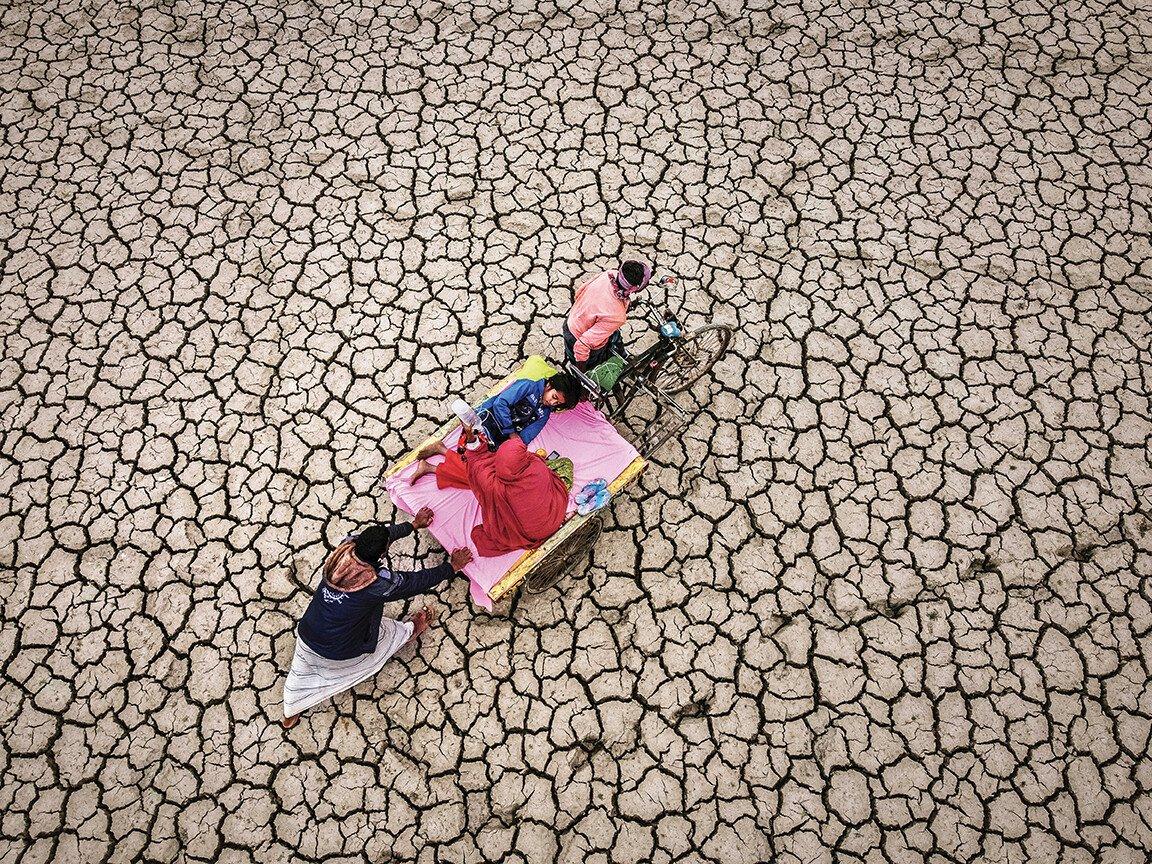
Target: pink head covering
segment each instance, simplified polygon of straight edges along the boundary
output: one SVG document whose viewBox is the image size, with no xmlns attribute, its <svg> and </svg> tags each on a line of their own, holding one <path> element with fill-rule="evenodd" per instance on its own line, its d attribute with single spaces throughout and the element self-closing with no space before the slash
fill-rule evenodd
<svg viewBox="0 0 1152 864">
<path fill-rule="evenodd" d="M 652 266 L 646 262 L 632 259 L 621 262 L 620 268 L 616 273 L 615 279 L 616 293 L 622 300 L 626 300 L 647 286 L 652 276 Z M 624 266 L 630 263 L 640 264 L 643 268 L 643 276 L 638 284 L 632 285 L 624 275 Z"/>
<path fill-rule="evenodd" d="M 338 546 L 328 558 L 323 567 L 324 578 L 335 589 L 347 592 L 354 592 L 362 589 L 373 583 L 377 577 L 375 568 L 358 558 L 355 553 L 355 540 L 348 540 Z"/>
</svg>

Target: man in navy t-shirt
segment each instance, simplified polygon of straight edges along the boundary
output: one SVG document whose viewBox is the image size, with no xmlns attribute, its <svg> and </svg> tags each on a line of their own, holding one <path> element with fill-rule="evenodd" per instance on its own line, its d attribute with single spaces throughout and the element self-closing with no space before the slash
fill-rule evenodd
<svg viewBox="0 0 1152 864">
<path fill-rule="evenodd" d="M 448 561 L 434 567 L 410 571 L 395 571 L 389 568 L 386 557 L 389 544 L 429 525 L 434 517 L 430 508 L 423 508 L 410 524 L 390 525 L 377 523 L 358 534 L 349 535 L 329 556 L 324 566 L 324 574 L 298 627 L 298 636 L 316 653 L 330 660 L 344 660 L 375 651 L 384 603 L 409 598 L 428 591 L 462 570 L 473 559 L 469 549 L 458 549 L 452 552 Z"/>
</svg>

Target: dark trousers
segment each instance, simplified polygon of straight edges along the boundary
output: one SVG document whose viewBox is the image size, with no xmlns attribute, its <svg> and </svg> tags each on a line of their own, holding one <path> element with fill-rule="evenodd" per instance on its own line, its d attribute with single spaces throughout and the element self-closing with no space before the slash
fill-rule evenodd
<svg viewBox="0 0 1152 864">
<path fill-rule="evenodd" d="M 590 351 L 586 369 L 591 370 L 606 360 L 610 359 L 615 353 L 627 357 L 622 338 L 618 329 L 612 335 L 606 345 L 599 349 Z M 575 363 L 576 359 L 574 351 L 576 340 L 565 322 L 562 329 L 565 348 L 565 355 L 568 361 Z"/>
</svg>

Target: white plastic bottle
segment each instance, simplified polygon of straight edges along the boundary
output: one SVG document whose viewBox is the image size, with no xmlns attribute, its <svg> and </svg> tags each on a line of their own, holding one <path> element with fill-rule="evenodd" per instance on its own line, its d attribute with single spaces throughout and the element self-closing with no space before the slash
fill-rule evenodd
<svg viewBox="0 0 1152 864">
<path fill-rule="evenodd" d="M 462 424 L 472 429 L 474 433 L 472 439 L 464 445 L 464 450 L 473 451 L 478 449 L 483 445 L 477 433 L 483 433 L 481 419 L 475 410 L 462 399 L 456 398 L 451 404 L 451 409 L 458 418 Z"/>
<path fill-rule="evenodd" d="M 479 416 L 471 406 L 461 398 L 455 398 L 450 405 L 451 410 L 458 418 L 462 424 L 469 426 L 475 429 L 479 427 L 481 423 Z"/>
</svg>

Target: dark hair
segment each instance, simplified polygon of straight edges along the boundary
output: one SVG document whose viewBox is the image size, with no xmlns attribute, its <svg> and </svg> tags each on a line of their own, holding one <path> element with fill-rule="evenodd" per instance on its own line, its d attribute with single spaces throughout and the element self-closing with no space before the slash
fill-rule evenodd
<svg viewBox="0 0 1152 864">
<path fill-rule="evenodd" d="M 643 281 L 645 273 L 645 267 L 641 262 L 630 260 L 624 262 L 621 267 L 621 272 L 627 282 L 633 286 L 640 286 Z"/>
<path fill-rule="evenodd" d="M 384 553 L 390 541 L 390 533 L 384 525 L 376 525 L 365 529 L 355 540 L 354 551 L 356 557 L 367 564 L 374 565 Z"/>
<path fill-rule="evenodd" d="M 565 408 L 571 408 L 578 404 L 585 396 L 584 389 L 580 382 L 566 372 L 560 372 L 550 377 L 546 382 L 552 387 L 563 395 L 565 403 Z"/>
</svg>

